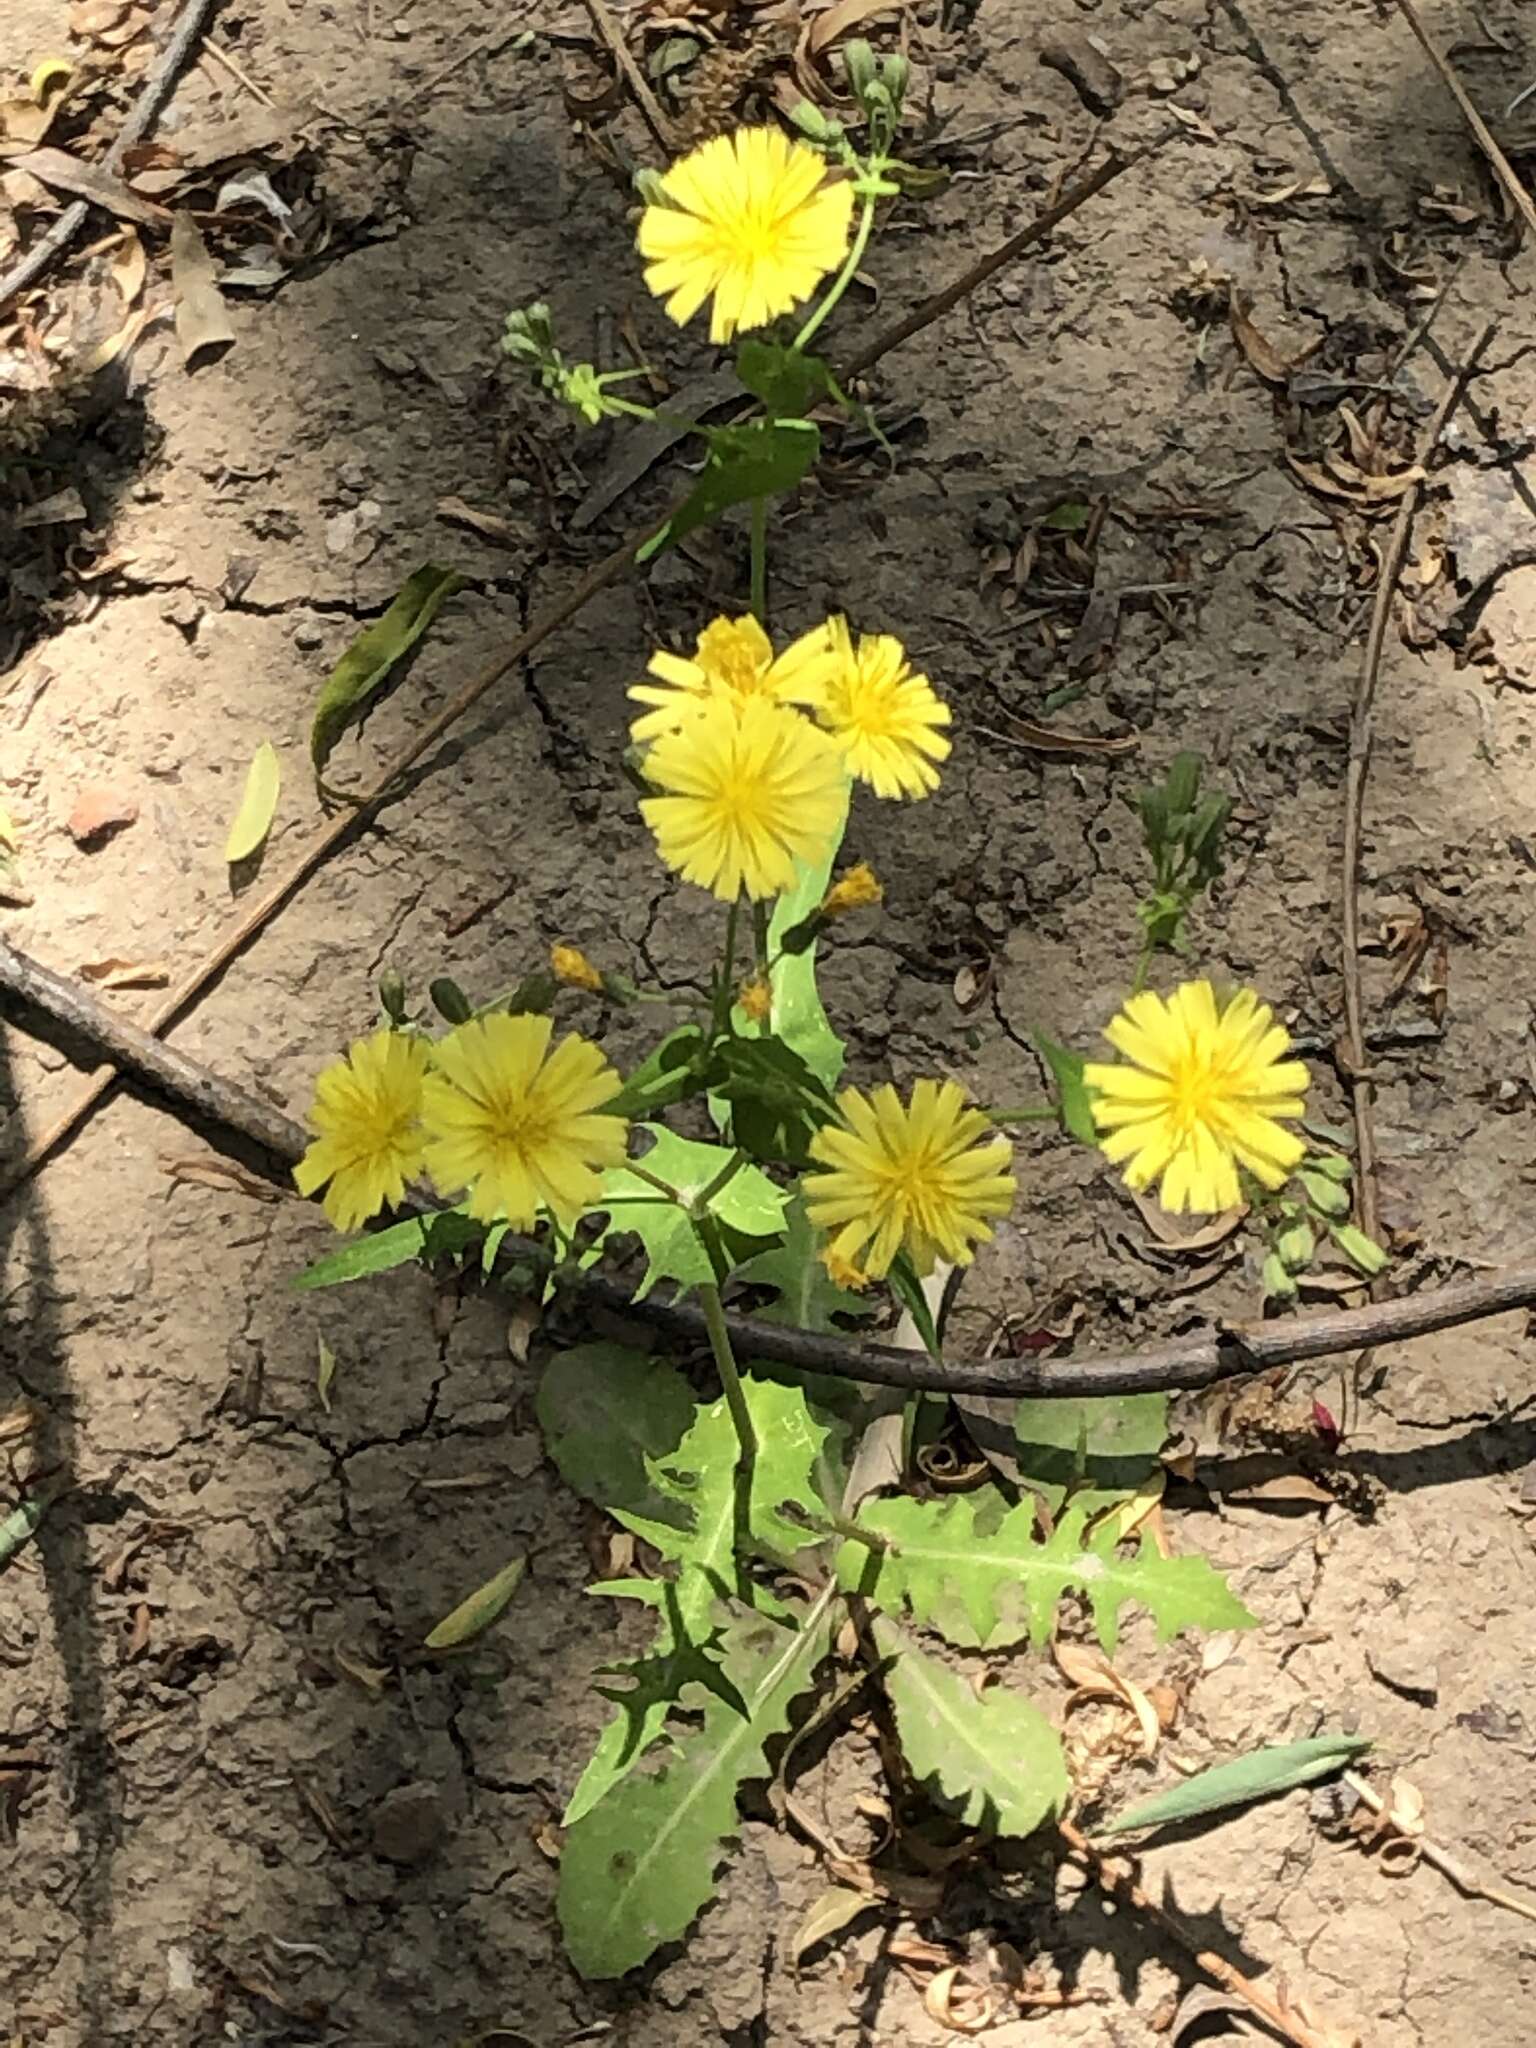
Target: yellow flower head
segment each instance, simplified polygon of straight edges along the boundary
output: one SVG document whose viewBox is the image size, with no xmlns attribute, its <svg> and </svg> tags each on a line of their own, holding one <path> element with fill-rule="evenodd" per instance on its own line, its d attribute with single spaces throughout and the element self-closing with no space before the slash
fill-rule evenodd
<svg viewBox="0 0 1536 2048">
<path fill-rule="evenodd" d="M 682 726 L 658 739 L 645 757 L 644 774 L 663 794 L 642 800 L 640 808 L 655 837 L 661 859 L 682 876 L 730 903 L 744 890 L 754 900 L 770 897 L 791 886 L 797 859 L 812 865 L 826 856 L 842 826 L 846 781 L 841 753 L 822 733 L 796 713 L 752 697 L 739 706 L 715 699 Z"/>
<path fill-rule="evenodd" d="M 424 1042 L 385 1028 L 353 1043 L 347 1056 L 321 1072 L 308 1121 L 317 1136 L 293 1171 L 296 1186 L 307 1198 L 329 1181 L 323 1204 L 327 1217 L 341 1231 L 356 1231 L 386 1204 L 403 1200 L 406 1180 L 423 1164 L 423 1138 L 419 1119 L 428 1055 Z"/>
<path fill-rule="evenodd" d="M 718 616 L 698 637 L 693 659 L 658 650 L 648 665 L 649 674 L 658 680 L 633 685 L 627 694 L 638 703 L 652 707 L 634 720 L 630 732 L 640 746 L 673 729 L 710 701 L 724 699 L 737 705 L 756 697 L 772 703 L 800 702 L 818 687 L 819 671 L 826 666 L 831 647 L 826 623 L 801 637 L 776 658 L 769 636 L 751 614 L 737 618 Z"/>
<path fill-rule="evenodd" d="M 771 1015 L 773 998 L 771 985 L 765 977 L 758 977 L 744 984 L 738 992 L 737 1002 L 744 1015 L 751 1021 L 757 1023 L 766 1023 Z"/>
<path fill-rule="evenodd" d="M 467 1188 L 469 1214 L 486 1223 L 503 1219 L 516 1229 L 531 1229 L 541 1207 L 549 1209 L 567 1230 L 600 1199 L 600 1169 L 618 1165 L 624 1159 L 628 1127 L 621 1117 L 596 1113 L 619 1091 L 619 1079 L 597 1046 L 573 1033 L 550 1053 L 551 1022 L 547 1016 L 493 1014 L 460 1026 L 435 1046 L 435 1067 L 422 1086 L 426 1165 L 441 1193 L 454 1198 Z"/>
<path fill-rule="evenodd" d="M 673 164 L 660 181 L 670 203 L 647 205 L 640 221 L 637 246 L 647 262 L 645 281 L 677 324 L 686 324 L 712 295 L 710 340 L 723 344 L 738 331 L 762 327 L 809 297 L 847 253 L 854 194 L 847 180 L 828 180 L 825 161 L 802 142 L 789 140 L 778 128 L 760 126 L 713 139 Z"/>
<path fill-rule="evenodd" d="M 912 673 L 903 645 L 890 635 L 864 635 L 855 645 L 844 618 L 828 621 L 832 657 L 813 676 L 814 693 L 806 698 L 818 720 L 846 751 L 850 772 L 884 798 L 923 797 L 939 786 L 937 764 L 948 757 L 952 746 L 942 730 L 951 723 L 951 712 L 923 674 Z"/>
<path fill-rule="evenodd" d="M 1140 1191 L 1161 1179 L 1160 1201 L 1170 1212 L 1216 1213 L 1236 1206 L 1242 1199 L 1237 1168 L 1243 1166 L 1268 1188 L 1279 1188 L 1304 1157 L 1304 1142 L 1277 1119 L 1302 1117 L 1309 1077 L 1305 1064 L 1289 1058 L 1290 1038 L 1252 991 L 1243 988 L 1221 1006 L 1208 980 L 1183 984 L 1167 1001 L 1149 990 L 1132 996 L 1104 1033 L 1124 1063 L 1086 1065 L 1084 1074 L 1107 1158 L 1125 1166 L 1126 1185 Z"/>
<path fill-rule="evenodd" d="M 557 943 L 550 948 L 550 967 L 557 981 L 563 985 L 591 992 L 602 992 L 603 985 L 602 974 L 579 948 L 563 943 Z"/>
<path fill-rule="evenodd" d="M 880 1279 L 904 1247 L 919 1275 L 931 1272 L 938 1258 L 968 1265 L 974 1244 L 991 1238 L 990 1219 L 1008 1214 L 1015 1194 L 1010 1148 L 981 1111 L 969 1107 L 957 1082 L 922 1079 L 916 1083 L 907 1107 L 888 1083 L 868 1095 L 850 1087 L 837 1098 L 842 1123 L 825 1125 L 811 1140 L 811 1157 L 827 1169 L 805 1180 L 807 1214 L 816 1226 L 831 1233 L 826 1255 Z"/>
<path fill-rule="evenodd" d="M 871 867 L 865 863 L 859 863 L 846 872 L 824 897 L 819 907 L 821 916 L 831 919 L 855 910 L 880 904 L 883 900 L 883 887 Z"/>
<path fill-rule="evenodd" d="M 845 1291 L 862 1292 L 870 1283 L 870 1274 L 864 1269 L 841 1258 L 833 1247 L 829 1245 L 821 1253 L 821 1261 L 833 1285 Z"/>
</svg>

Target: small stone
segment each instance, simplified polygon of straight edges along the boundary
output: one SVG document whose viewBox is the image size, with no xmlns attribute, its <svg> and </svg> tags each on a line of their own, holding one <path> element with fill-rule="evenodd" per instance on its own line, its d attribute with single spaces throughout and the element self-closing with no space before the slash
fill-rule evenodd
<svg viewBox="0 0 1536 2048">
<path fill-rule="evenodd" d="M 139 815 L 139 805 L 133 800 L 105 786 L 90 785 L 81 789 L 67 823 L 67 831 L 81 848 L 94 848 L 135 822 Z"/>
<path fill-rule="evenodd" d="M 400 1866 L 416 1866 L 430 1859 L 440 1847 L 446 1828 L 441 1799 L 435 1787 L 423 1782 L 410 1782 L 392 1790 L 375 1806 L 370 1827 L 373 1852 L 381 1859 Z"/>
<path fill-rule="evenodd" d="M 307 652 L 316 650 L 323 644 L 324 636 L 323 631 L 312 617 L 302 615 L 295 623 L 291 633 L 295 645 L 299 650 Z"/>
<path fill-rule="evenodd" d="M 488 1433 L 504 1429 L 510 1421 L 513 1411 L 510 1403 L 490 1400 L 468 1403 L 463 1408 L 452 1413 L 451 1422 L 454 1431 Z"/>
<path fill-rule="evenodd" d="M 1424 1659 L 1405 1643 L 1366 1649 L 1366 1662 L 1373 1675 L 1391 1690 L 1419 1705 L 1433 1705 L 1439 1697 L 1439 1667 L 1432 1659 Z"/>
</svg>

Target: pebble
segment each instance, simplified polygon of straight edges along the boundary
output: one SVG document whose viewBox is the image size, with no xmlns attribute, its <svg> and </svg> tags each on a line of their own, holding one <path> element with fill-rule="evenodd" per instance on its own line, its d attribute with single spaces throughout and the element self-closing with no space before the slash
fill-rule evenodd
<svg viewBox="0 0 1536 2048">
<path fill-rule="evenodd" d="M 370 1829 L 373 1852 L 383 1860 L 402 1866 L 413 1866 L 429 1860 L 440 1846 L 446 1829 L 441 1799 L 435 1787 L 417 1780 L 400 1786 L 383 1797 L 374 1809 Z"/>
</svg>

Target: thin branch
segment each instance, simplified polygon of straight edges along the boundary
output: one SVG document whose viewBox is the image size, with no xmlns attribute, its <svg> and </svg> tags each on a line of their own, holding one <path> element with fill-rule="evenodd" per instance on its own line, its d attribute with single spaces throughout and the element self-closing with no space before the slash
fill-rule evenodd
<svg viewBox="0 0 1536 2048">
<path fill-rule="evenodd" d="M 151 1013 L 144 1028 L 158 1037 L 169 1029 L 335 850 L 362 830 L 397 793 L 402 778 L 507 674 L 605 589 L 617 582 L 654 529 L 641 528 L 590 569 L 567 593 L 553 602 L 477 676 L 461 689 L 413 742 L 392 760 L 354 807 L 330 821 L 300 855 L 293 868 L 256 899 L 198 966 L 190 970 Z M 843 372 L 845 377 L 863 369 L 939 317 L 984 278 L 1038 240 L 1149 151 L 1136 157 L 1114 158 L 958 280 L 955 286 L 931 299 L 853 359 Z M 113 1084 L 116 1068 L 106 1065 L 95 1072 L 65 1111 L 35 1140 L 22 1160 L 0 1180 L 0 1203 L 26 1182 L 42 1162 L 88 1117 Z"/>
<path fill-rule="evenodd" d="M 1416 1851 L 1419 1858 L 1441 1872 L 1465 1896 L 1494 1904 L 1531 1921 L 1536 1921 L 1536 1900 L 1520 1898 L 1501 1888 L 1487 1884 L 1451 1853 L 1418 1833 L 1397 1835 L 1390 1804 L 1356 1773 L 1345 1772 L 1342 1784 L 1375 1815 L 1385 1818 L 1389 1836 L 1405 1841 Z"/>
<path fill-rule="evenodd" d="M 628 46 L 622 30 L 605 0 L 585 0 L 587 11 L 597 31 L 616 63 L 655 139 L 665 154 L 671 155 L 675 147 L 675 138 L 672 127 Z"/>
<path fill-rule="evenodd" d="M 146 76 L 137 101 L 103 162 L 109 174 L 117 174 L 128 151 L 147 135 L 169 99 L 214 0 L 188 0 L 167 43 Z M 68 207 L 41 241 L 26 253 L 0 281 L 0 311 L 41 276 L 53 259 L 73 242 L 89 212 L 89 203 L 81 200 Z"/>
<path fill-rule="evenodd" d="M 1313 2025 L 1311 2016 L 1281 1993 L 1277 1998 L 1268 1988 L 1249 1979 L 1217 1953 L 1200 1947 L 1198 1939 L 1177 1917 L 1150 1897 L 1139 1885 L 1130 1864 L 1103 1856 L 1070 1822 L 1058 1822 L 1056 1831 L 1074 1858 L 1086 1868 L 1096 1884 L 1111 1898 L 1122 1900 L 1176 1942 L 1203 1973 L 1298 2048 L 1338 2048 L 1341 2033 L 1324 2025 Z"/>
<path fill-rule="evenodd" d="M 1536 244 L 1536 204 L 1474 105 L 1445 54 L 1431 37 L 1411 0 L 1396 0 L 1397 7 L 1456 102 L 1506 197 L 1519 213 Z"/>
<path fill-rule="evenodd" d="M 1372 744 L 1372 716 L 1377 685 L 1398 582 L 1423 486 L 1413 485 L 1403 492 L 1378 577 L 1373 613 L 1351 715 L 1342 860 L 1342 969 L 1345 1027 L 1342 1051 L 1357 1134 L 1357 1185 L 1361 1227 L 1371 1238 L 1379 1238 L 1379 1209 L 1373 1115 L 1374 1092 L 1364 1027 L 1360 961 L 1359 878 L 1364 795 Z M 1460 367 L 1452 374 L 1427 430 L 1418 456 L 1426 472 L 1477 362 L 1491 342 L 1496 328 L 1491 324 L 1484 329 Z"/>
<path fill-rule="evenodd" d="M 1150 1349 L 1098 1358 L 934 1360 L 920 1350 L 795 1329 L 732 1313 L 725 1318 L 731 1341 L 743 1358 L 905 1389 L 1021 1397 L 1099 1396 L 1119 1393 L 1200 1389 L 1227 1379 L 1406 1339 L 1536 1305 L 1536 1264 L 1367 1307 L 1208 1330 Z M 0 942 L 0 988 L 68 1024 L 176 1104 L 234 1130 L 286 1168 L 297 1162 L 309 1142 L 303 1127 L 102 1005 L 93 995 Z M 701 1346 L 710 1340 L 706 1319 L 699 1307 L 649 1298 L 637 1303 L 622 1282 L 589 1272 L 561 1282 L 563 1291 L 586 1312 L 596 1307 L 641 1323 L 674 1341 Z M 508 1236 L 500 1251 L 505 1260 L 548 1264 L 547 1246 Z"/>
</svg>

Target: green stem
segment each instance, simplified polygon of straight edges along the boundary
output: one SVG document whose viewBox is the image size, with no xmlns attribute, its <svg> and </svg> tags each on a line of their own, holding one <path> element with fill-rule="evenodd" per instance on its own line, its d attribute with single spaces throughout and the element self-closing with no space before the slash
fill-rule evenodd
<svg viewBox="0 0 1536 2048">
<path fill-rule="evenodd" d="M 690 1206 L 690 1212 L 696 1222 L 707 1218 L 714 1201 L 747 1162 L 747 1154 L 738 1147 L 726 1163 L 706 1186 L 694 1197 Z"/>
<path fill-rule="evenodd" d="M 865 198 L 855 237 L 844 265 L 821 303 L 812 314 L 792 344 L 793 352 L 801 352 L 813 338 L 842 297 L 856 274 L 868 244 L 873 224 L 876 200 L 872 195 Z M 878 167 L 870 165 L 871 173 Z"/>
<path fill-rule="evenodd" d="M 739 896 L 730 903 L 728 910 L 720 981 L 716 990 L 713 1019 L 713 1032 L 718 1037 L 726 1032 L 734 999 L 736 946 L 740 904 Z"/>
<path fill-rule="evenodd" d="M 760 626 L 767 629 L 767 497 L 760 496 L 751 500 L 750 607 Z"/>
<path fill-rule="evenodd" d="M 1143 991 L 1155 952 L 1154 944 L 1149 940 L 1142 947 L 1138 958 L 1130 994 L 1134 995 Z"/>
<path fill-rule="evenodd" d="M 758 1444 L 726 1321 L 719 1287 L 729 1267 L 713 1217 L 696 1218 L 693 1226 L 717 1276 L 715 1281 L 701 1284 L 698 1291 L 706 1322 L 711 1349 L 738 1440 L 740 1453 L 735 1472 L 733 1516 L 734 1545 L 737 1557 L 745 1560 L 752 1548 L 751 1505 Z"/>
</svg>

